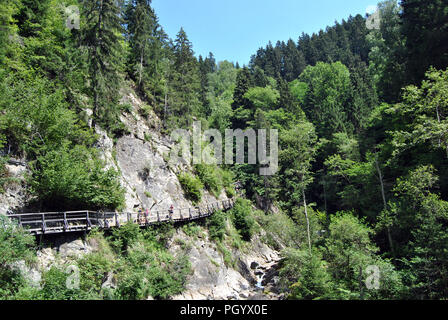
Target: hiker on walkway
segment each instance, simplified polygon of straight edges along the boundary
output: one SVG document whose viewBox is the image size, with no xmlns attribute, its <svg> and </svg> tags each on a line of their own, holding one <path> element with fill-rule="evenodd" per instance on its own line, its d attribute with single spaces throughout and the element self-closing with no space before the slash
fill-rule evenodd
<svg viewBox="0 0 448 320">
<path fill-rule="evenodd" d="M 174 211 L 174 207 L 175 206 L 171 205 L 169 211 L 169 216 L 170 220 L 172 220 Z"/>
<path fill-rule="evenodd" d="M 137 223 L 140 224 L 141 224 L 141 219 L 142 211 L 143 210 L 139 209 L 137 215 Z"/>
<path fill-rule="evenodd" d="M 146 208 L 145 215 L 145 223 L 147 226 L 148 222 L 149 210 L 147 209 Z"/>
</svg>

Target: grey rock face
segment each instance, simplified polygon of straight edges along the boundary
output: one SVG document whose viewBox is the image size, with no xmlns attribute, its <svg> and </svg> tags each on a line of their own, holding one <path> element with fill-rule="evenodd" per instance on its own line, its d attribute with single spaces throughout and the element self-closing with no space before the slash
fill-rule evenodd
<svg viewBox="0 0 448 320">
<path fill-rule="evenodd" d="M 16 211 L 20 211 L 25 205 L 27 199 L 26 190 L 25 186 L 22 181 L 23 181 L 24 175 L 28 170 L 25 164 L 19 161 L 14 161 L 5 165 L 6 170 L 9 176 L 10 177 L 15 180 L 5 186 L 5 192 L 2 194 L 0 194 L 0 214 L 10 214 Z"/>
<path fill-rule="evenodd" d="M 91 252 L 91 248 L 84 243 L 83 241 L 78 239 L 74 241 L 65 243 L 59 246 L 58 251 L 62 258 L 71 257 L 78 257 L 84 254 L 90 253 Z"/>
<path fill-rule="evenodd" d="M 234 257 L 239 256 L 238 268 L 234 269 L 225 265 L 224 259 L 215 246 L 208 238 L 191 240 L 182 231 L 178 231 L 178 232 L 169 250 L 175 254 L 179 252 L 179 247 L 175 245 L 176 239 L 181 239 L 181 242 L 192 241 L 189 249 L 187 253 L 193 270 L 193 274 L 189 276 L 185 293 L 172 298 L 178 300 L 207 300 L 211 299 L 220 300 L 243 300 L 256 298 L 264 300 L 269 299 L 278 299 L 277 295 L 269 296 L 262 293 L 255 285 L 257 280 L 253 270 L 250 271 L 248 267 L 253 263 L 243 262 L 255 259 L 260 262 L 254 262 L 259 266 L 268 268 L 272 260 L 265 260 L 265 256 L 259 255 L 259 252 L 250 250 L 250 254 L 234 253 Z M 275 252 L 269 252 L 269 247 L 265 248 L 260 244 L 258 245 L 264 249 L 264 254 L 276 256 Z M 257 238 L 254 242 L 258 242 Z"/>
</svg>

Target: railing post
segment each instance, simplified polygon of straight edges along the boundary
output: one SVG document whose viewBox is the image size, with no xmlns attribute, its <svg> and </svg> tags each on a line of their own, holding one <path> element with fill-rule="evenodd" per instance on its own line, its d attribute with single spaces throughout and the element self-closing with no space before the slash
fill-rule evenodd
<svg viewBox="0 0 448 320">
<path fill-rule="evenodd" d="M 64 219 L 64 231 L 65 233 L 68 229 L 68 226 L 66 212 L 63 213 Z"/>
<path fill-rule="evenodd" d="M 120 228 L 120 224 L 118 219 L 118 215 L 119 214 L 115 213 L 115 221 L 116 227 Z"/>
<path fill-rule="evenodd" d="M 157 221 L 160 222 L 160 215 L 158 210 L 157 213 Z"/>
<path fill-rule="evenodd" d="M 106 230 L 107 229 L 111 228 L 110 227 L 109 222 L 106 217 L 106 213 L 104 211 L 103 213 L 103 219 Z"/>
<path fill-rule="evenodd" d="M 45 233 L 46 231 L 46 227 L 45 216 L 44 218 L 45 214 L 42 213 L 42 233 Z"/>
<path fill-rule="evenodd" d="M 92 225 L 89 215 L 89 211 L 86 211 L 86 229 L 91 228 L 92 226 Z"/>
<path fill-rule="evenodd" d="M 189 211 L 189 218 L 191 221 L 192 217 L 192 212 L 190 211 L 192 211 L 190 206 Z"/>
</svg>

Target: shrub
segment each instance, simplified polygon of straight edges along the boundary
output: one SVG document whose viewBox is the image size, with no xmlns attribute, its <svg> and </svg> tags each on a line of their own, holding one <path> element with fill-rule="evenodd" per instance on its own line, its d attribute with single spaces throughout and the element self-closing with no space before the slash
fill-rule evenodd
<svg viewBox="0 0 448 320">
<path fill-rule="evenodd" d="M 219 196 L 223 187 L 219 168 L 214 165 L 199 164 L 194 167 L 199 178 L 205 187 L 217 197 Z"/>
<path fill-rule="evenodd" d="M 284 291 L 288 292 L 291 299 L 307 300 L 324 299 L 329 298 L 332 291 L 332 280 L 330 275 L 327 271 L 326 266 L 319 251 L 314 250 L 312 255 L 307 249 L 302 250 L 294 249 L 288 249 L 282 254 L 284 255 L 281 268 L 279 273 L 280 277 L 280 283 Z"/>
<path fill-rule="evenodd" d="M 125 253 L 131 245 L 141 238 L 140 227 L 136 224 L 128 223 L 121 227 L 122 228 L 117 228 L 113 230 L 112 234 L 110 239 L 114 248 L 119 252 Z"/>
<path fill-rule="evenodd" d="M 109 208 L 114 209 L 123 204 L 124 200 L 123 192 L 118 179 L 118 172 L 112 169 L 104 170 L 102 162 L 96 158 L 94 151 L 81 146 L 77 146 L 72 148 L 68 145 L 64 145 L 58 150 L 51 151 L 37 158 L 37 162 L 32 167 L 32 175 L 28 179 L 33 191 L 44 203 L 48 207 L 58 209 L 78 207 L 86 207 L 94 210 L 102 208 Z"/>
<path fill-rule="evenodd" d="M 199 178 L 206 188 L 211 192 L 218 198 L 221 193 L 222 189 L 225 188 L 226 192 L 229 197 L 234 197 L 235 193 L 233 186 L 233 182 L 234 176 L 232 172 L 221 168 L 216 165 L 199 164 L 195 166 L 195 170 Z"/>
<path fill-rule="evenodd" d="M 215 213 L 207 220 L 207 224 L 209 232 L 210 238 L 217 240 L 222 240 L 225 234 L 226 230 L 226 214 L 221 211 Z"/>
<path fill-rule="evenodd" d="M 75 300 L 80 298 L 81 293 L 79 289 L 69 289 L 66 284 L 67 279 L 68 275 L 65 271 L 54 266 L 49 270 L 43 274 L 42 284 L 42 288 L 40 293 L 41 299 L 46 300 Z"/>
<path fill-rule="evenodd" d="M 196 203 L 200 202 L 202 197 L 202 193 L 201 192 L 204 187 L 202 183 L 199 179 L 188 173 L 183 173 L 177 176 L 187 198 Z"/>
<path fill-rule="evenodd" d="M 244 199 L 238 198 L 233 209 L 232 210 L 233 220 L 235 227 L 239 232 L 244 240 L 250 241 L 254 230 L 255 221 L 251 214 L 252 210 L 252 205 L 250 201 Z"/>
<path fill-rule="evenodd" d="M 34 238 L 30 234 L 20 227 L 14 222 L 9 220 L 6 216 L 0 215 L 0 268 L 4 268 L 10 264 L 22 260 L 31 261 L 33 256 Z"/>
<path fill-rule="evenodd" d="M 199 236 L 201 233 L 201 227 L 196 224 L 194 221 L 183 226 L 182 229 L 187 236 L 192 237 Z"/>
<path fill-rule="evenodd" d="M 149 244 L 137 243 L 129 250 L 128 257 L 125 262 L 119 275 L 119 279 L 117 291 L 119 296 L 125 299 L 145 299 L 149 296 L 157 298 L 165 299 L 181 292 L 184 287 L 187 275 L 191 272 L 189 261 L 187 257 L 183 255 L 174 257 L 165 250 L 153 246 Z"/>
<path fill-rule="evenodd" d="M 264 237 L 264 241 L 269 245 L 278 250 L 280 250 L 284 247 L 299 247 L 303 242 L 303 235 L 304 233 L 306 238 L 306 228 L 301 228 L 287 215 L 283 213 L 275 214 L 266 214 L 262 211 L 255 211 L 256 217 L 258 222 L 266 232 L 266 237 Z"/>
</svg>

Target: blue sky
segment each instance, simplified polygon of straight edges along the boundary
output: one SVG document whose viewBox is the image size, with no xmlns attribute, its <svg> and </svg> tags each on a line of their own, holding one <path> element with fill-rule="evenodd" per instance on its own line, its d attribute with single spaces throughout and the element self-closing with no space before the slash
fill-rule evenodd
<svg viewBox="0 0 448 320">
<path fill-rule="evenodd" d="M 274 45 L 277 40 L 287 40 L 291 38 L 296 41 L 302 32 L 309 33 L 316 32 L 350 15 L 365 14 L 368 7 L 376 5 L 377 1 L 373 0 L 153 0 L 152 3 L 163 27 L 173 40 L 182 26 L 193 44 L 196 55 L 206 56 L 211 50 L 218 61 L 224 60 L 237 61 L 242 65 L 248 63 L 251 55 L 256 53 L 258 48 L 264 46 L 271 40 Z"/>
</svg>

